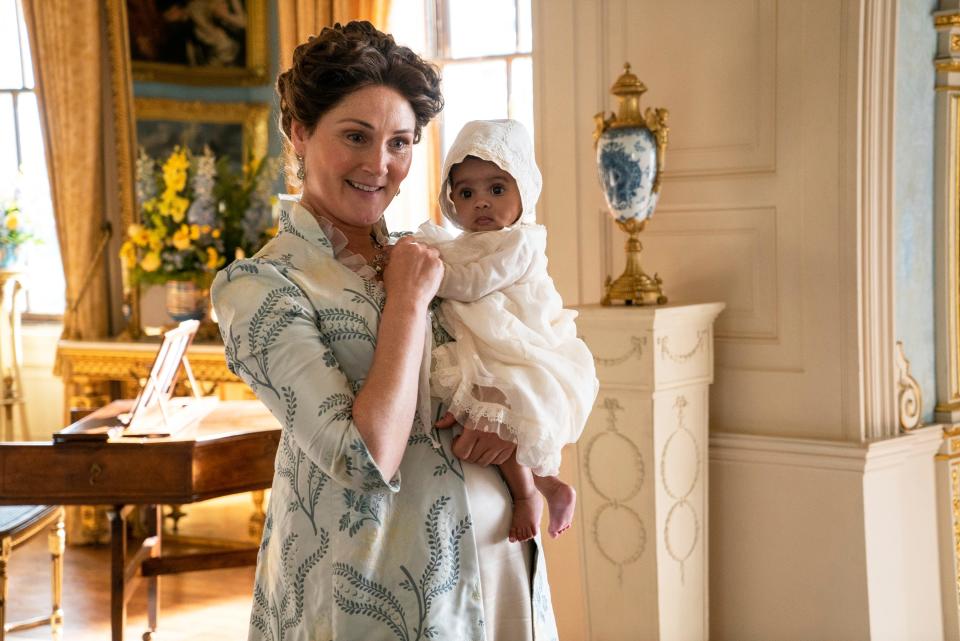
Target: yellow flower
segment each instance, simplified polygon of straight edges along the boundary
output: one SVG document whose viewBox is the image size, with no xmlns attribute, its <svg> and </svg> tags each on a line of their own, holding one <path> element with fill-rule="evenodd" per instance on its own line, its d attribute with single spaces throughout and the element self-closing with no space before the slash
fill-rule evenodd
<svg viewBox="0 0 960 641">
<path fill-rule="evenodd" d="M 161 261 L 159 253 L 151 251 L 146 254 L 141 261 L 140 268 L 147 272 L 155 272 L 161 265 Z"/>
<path fill-rule="evenodd" d="M 6 216 L 4 223 L 7 229 L 13 231 L 17 229 L 19 225 L 19 221 L 18 217 L 15 213 L 11 213 Z"/>
<path fill-rule="evenodd" d="M 207 253 L 207 257 L 206 266 L 208 270 L 214 270 L 221 266 L 225 261 L 218 253 L 214 247 L 207 247 L 206 251 Z"/>
<path fill-rule="evenodd" d="M 189 167 L 189 161 L 185 151 L 177 147 L 164 164 L 162 170 L 164 182 L 166 189 L 164 197 L 172 196 L 184 189 L 186 185 L 187 171 Z"/>
<path fill-rule="evenodd" d="M 171 202 L 171 217 L 176 222 L 182 222 L 190 203 L 187 199 L 180 197 L 175 197 Z"/>
<path fill-rule="evenodd" d="M 179 250 L 186 250 L 191 246 L 190 229 L 188 225 L 181 225 L 176 232 L 174 232 L 172 239 L 172 243 L 175 248 Z"/>
<path fill-rule="evenodd" d="M 151 230 L 148 234 L 148 240 L 147 245 L 153 252 L 159 252 L 163 247 L 165 243 L 165 240 L 161 231 L 159 230 Z"/>
<path fill-rule="evenodd" d="M 213 229 L 211 233 L 212 237 L 215 239 L 220 238 L 221 234 L 221 230 L 217 229 Z"/>
<path fill-rule="evenodd" d="M 131 242 L 136 245 L 142 247 L 148 244 L 150 237 L 148 232 L 141 224 L 133 224 L 128 227 L 128 236 Z"/>
<path fill-rule="evenodd" d="M 190 232 L 190 239 L 195 241 L 199 239 L 200 235 L 200 227 L 195 224 L 191 225 L 189 230 Z"/>
<path fill-rule="evenodd" d="M 120 252 L 120 257 L 123 267 L 128 270 L 132 268 L 135 265 L 137 256 L 135 247 L 133 241 L 128 240 L 121 245 Z"/>
<path fill-rule="evenodd" d="M 273 226 L 264 230 L 264 234 L 269 238 L 272 238 L 276 236 L 278 232 L 278 228 L 277 226 Z"/>
</svg>

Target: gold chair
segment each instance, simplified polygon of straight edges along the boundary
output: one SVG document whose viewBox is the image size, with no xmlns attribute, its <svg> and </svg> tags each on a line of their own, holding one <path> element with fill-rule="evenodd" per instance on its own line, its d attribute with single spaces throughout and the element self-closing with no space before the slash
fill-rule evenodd
<svg viewBox="0 0 960 641">
<path fill-rule="evenodd" d="M 59 506 L 0 506 L 0 641 L 4 639 L 5 633 L 19 631 L 49 624 L 54 639 L 61 640 L 63 623 L 62 601 L 64 536 L 64 509 Z M 52 605 L 50 614 L 18 622 L 5 623 L 5 607 L 8 595 L 7 576 L 8 563 L 13 550 L 46 528 L 49 528 L 48 543 L 52 564 Z"/>
</svg>

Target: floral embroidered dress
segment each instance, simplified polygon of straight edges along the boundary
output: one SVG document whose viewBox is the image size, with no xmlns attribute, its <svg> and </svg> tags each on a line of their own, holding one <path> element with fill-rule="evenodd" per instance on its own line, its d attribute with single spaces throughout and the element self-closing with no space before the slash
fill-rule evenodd
<svg viewBox="0 0 960 641">
<path fill-rule="evenodd" d="M 230 369 L 248 383 L 283 426 L 273 485 L 257 567 L 249 639 L 277 641 L 375 641 L 384 640 L 515 641 L 509 627 L 511 618 L 520 618 L 525 629 L 522 638 L 550 641 L 558 639 L 539 540 L 532 545 L 531 581 L 522 578 L 528 612 L 518 612 L 498 596 L 497 572 L 526 573 L 525 564 L 516 562 L 517 544 L 505 543 L 510 509 L 509 494 L 494 468 L 460 463 L 451 453 L 452 430 L 428 430 L 417 415 L 398 474 L 385 480 L 352 421 L 352 403 L 371 366 L 384 299 L 383 287 L 336 259 L 334 245 L 313 216 L 294 201 L 283 201 L 279 235 L 253 258 L 236 261 L 217 275 L 212 291 Z M 436 345 L 450 339 L 435 321 L 433 335 Z M 431 420 L 446 410 L 434 400 Z"/>
</svg>

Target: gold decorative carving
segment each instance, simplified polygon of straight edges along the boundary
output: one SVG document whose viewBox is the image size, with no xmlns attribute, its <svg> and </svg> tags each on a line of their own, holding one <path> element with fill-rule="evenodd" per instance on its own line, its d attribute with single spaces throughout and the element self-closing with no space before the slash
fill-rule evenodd
<svg viewBox="0 0 960 641">
<path fill-rule="evenodd" d="M 622 582 L 623 568 L 641 558 L 646 546 L 647 535 L 643 520 L 637 511 L 626 503 L 638 495 L 642 488 L 645 474 L 645 469 L 642 454 L 638 446 L 628 437 L 618 430 L 616 413 L 624 410 L 615 397 L 605 397 L 597 408 L 607 411 L 607 428 L 592 437 L 586 445 L 582 459 L 586 478 L 593 490 L 604 502 L 593 513 L 591 533 L 594 544 L 601 555 L 617 568 L 618 581 Z M 595 476 L 591 461 L 591 454 L 600 439 L 617 438 L 622 444 L 623 450 L 629 452 L 632 463 L 633 484 L 615 496 L 603 491 Z M 600 531 L 600 517 L 609 510 L 622 511 L 636 524 L 638 542 L 635 549 L 618 558 L 604 547 L 603 541 Z"/>
<path fill-rule="evenodd" d="M 593 356 L 594 361 L 599 365 L 610 367 L 621 364 L 629 360 L 631 356 L 635 356 L 638 361 L 642 356 L 643 349 L 647 342 L 647 337 L 642 337 L 630 336 L 631 348 L 626 352 L 620 356 L 609 358 Z"/>
<path fill-rule="evenodd" d="M 960 439 L 956 438 L 950 438 L 949 441 L 949 447 L 948 447 L 950 454 L 955 454 L 960 452 Z M 955 434 L 951 436 L 956 436 Z"/>
<path fill-rule="evenodd" d="M 947 59 L 945 60 L 937 60 L 935 63 L 935 67 L 936 71 L 949 73 L 954 72 L 960 72 L 960 59 Z"/>
<path fill-rule="evenodd" d="M 147 377 L 159 344 L 146 342 L 105 341 L 101 342 L 61 341 L 58 347 L 58 357 L 65 389 L 65 418 L 69 420 L 69 409 L 74 408 L 99 408 L 111 400 L 110 385 L 120 383 L 120 396 L 135 396 L 140 380 Z M 221 398 L 252 398 L 252 393 L 227 367 L 222 345 L 193 345 L 187 353 L 195 377 L 209 393 L 215 386 L 221 386 Z M 223 395 L 222 385 L 235 387 L 243 392 L 233 395 Z"/>
<path fill-rule="evenodd" d="M 685 397 L 681 395 L 676 398 L 674 405 L 677 416 L 677 427 L 664 443 L 660 458 L 660 473 L 662 486 L 670 499 L 674 501 L 667 514 L 664 525 L 664 541 L 668 554 L 680 566 L 681 586 L 685 581 L 685 563 L 695 550 L 700 537 L 700 520 L 696 510 L 689 500 L 699 481 L 701 462 L 700 448 L 695 436 L 685 424 L 684 410 L 689 403 Z M 679 438 L 689 438 L 695 454 L 695 471 L 687 487 L 672 487 L 667 476 L 669 454 L 672 444 Z M 690 512 L 693 516 L 694 530 L 689 549 L 682 551 L 676 550 L 672 542 L 671 527 L 676 516 L 683 510 Z"/>
<path fill-rule="evenodd" d="M 693 347 L 685 352 L 677 353 L 673 353 L 669 346 L 669 336 L 663 336 L 658 339 L 662 358 L 667 358 L 677 363 L 680 363 L 688 361 L 706 346 L 709 333 L 709 329 L 703 329 L 698 331 L 697 336 L 697 341 Z"/>
<path fill-rule="evenodd" d="M 947 27 L 960 26 L 960 14 L 948 14 L 935 16 L 934 21 L 935 27 Z"/>
<path fill-rule="evenodd" d="M 954 52 L 960 51 L 960 34 L 951 34 L 950 43 L 950 50 Z"/>
<path fill-rule="evenodd" d="M 897 348 L 895 356 L 898 375 L 897 385 L 898 389 L 898 406 L 900 427 L 904 431 L 911 431 L 920 425 L 922 416 L 922 391 L 918 383 L 910 374 L 910 364 L 905 355 L 902 341 L 896 341 Z"/>
</svg>

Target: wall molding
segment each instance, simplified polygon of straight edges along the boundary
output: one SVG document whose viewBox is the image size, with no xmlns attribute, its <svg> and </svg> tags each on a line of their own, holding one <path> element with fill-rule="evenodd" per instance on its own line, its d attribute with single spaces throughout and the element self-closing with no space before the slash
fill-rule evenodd
<svg viewBox="0 0 960 641">
<path fill-rule="evenodd" d="M 905 460 L 916 455 L 929 455 L 931 460 L 943 439 L 943 427 L 939 424 L 918 428 L 910 433 L 882 440 L 866 442 L 838 441 L 758 435 L 724 432 L 713 432 L 710 436 L 709 458 L 711 462 L 732 462 L 821 469 L 857 473 L 865 473 L 899 465 Z"/>
<path fill-rule="evenodd" d="M 939 421 L 954 423 L 960 421 L 960 301 L 960 265 L 957 260 L 960 249 L 957 238 L 960 227 L 960 182 L 957 178 L 960 167 L 960 71 L 955 64 L 945 64 L 960 62 L 960 52 L 952 46 L 954 37 L 960 36 L 960 2 L 940 0 L 940 10 L 932 16 L 938 33 L 937 55 L 934 63 L 936 71 L 935 128 L 934 212 L 935 222 L 934 242 L 935 246 L 935 311 L 937 394 L 935 413 Z"/>
<path fill-rule="evenodd" d="M 899 430 L 895 356 L 895 261 L 894 142 L 897 0 L 861 0 L 860 55 L 857 131 L 858 149 L 857 174 L 858 263 L 857 267 L 860 391 L 860 429 L 862 438 L 881 438 L 895 435 Z"/>
</svg>

